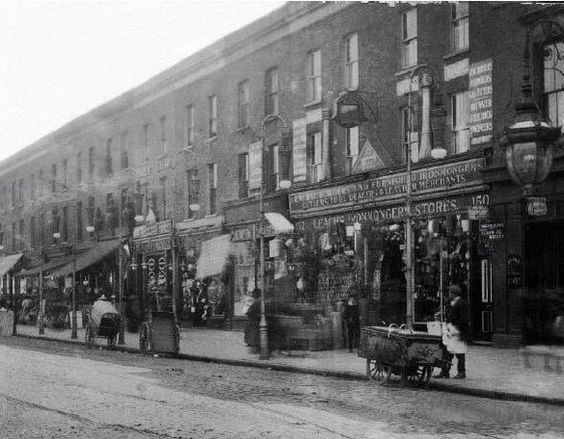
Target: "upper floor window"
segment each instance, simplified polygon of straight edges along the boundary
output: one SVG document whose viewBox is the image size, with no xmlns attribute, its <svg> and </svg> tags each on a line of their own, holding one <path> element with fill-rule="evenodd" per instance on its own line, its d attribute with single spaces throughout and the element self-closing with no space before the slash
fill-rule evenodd
<svg viewBox="0 0 564 439">
<path fill-rule="evenodd" d="M 39 190 L 39 196 L 43 196 L 45 193 L 45 186 L 44 173 L 42 169 L 40 169 L 39 172 L 38 180 Z"/>
<path fill-rule="evenodd" d="M 407 162 L 408 151 L 411 151 L 412 156 L 412 161 L 417 161 L 418 157 L 418 134 L 417 130 L 411 128 L 414 123 L 411 118 L 414 117 L 413 112 L 413 108 L 405 107 L 400 110 L 400 128 L 401 150 L 401 154 L 402 162 Z"/>
<path fill-rule="evenodd" d="M 451 16 L 452 43 L 452 48 L 454 51 L 458 51 L 466 49 L 469 47 L 469 23 L 468 2 L 456 2 L 451 5 L 452 17 Z"/>
<path fill-rule="evenodd" d="M 161 154 L 166 156 L 167 152 L 167 143 L 166 122 L 166 117 L 164 116 L 160 118 L 160 138 Z"/>
<path fill-rule="evenodd" d="M 23 179 L 19 179 L 18 184 L 18 200 L 20 204 L 23 203 L 24 197 L 24 181 Z"/>
<path fill-rule="evenodd" d="M 346 139 L 347 167 L 348 173 L 351 173 L 359 154 L 359 127 L 357 126 L 351 128 L 347 128 L 345 133 Z"/>
<path fill-rule="evenodd" d="M 35 216 L 31 216 L 30 221 L 30 246 L 33 250 L 35 248 L 37 243 L 36 228 L 36 218 Z"/>
<path fill-rule="evenodd" d="M 199 188 L 198 171 L 196 168 L 186 169 L 187 191 L 187 213 L 189 219 L 195 217 L 195 212 L 199 207 Z"/>
<path fill-rule="evenodd" d="M 266 172 L 263 178 L 265 179 L 266 186 L 266 190 L 270 192 L 275 190 L 278 188 L 280 179 L 280 163 L 279 144 L 273 144 L 268 147 L 266 158 Z"/>
<path fill-rule="evenodd" d="M 91 180 L 94 176 L 95 165 L 94 158 L 94 147 L 90 147 L 88 151 L 88 176 Z"/>
<path fill-rule="evenodd" d="M 321 132 L 315 132 L 307 135 L 307 141 L 308 170 L 309 182 L 316 182 L 321 181 L 323 177 L 322 172 L 323 157 L 322 156 L 322 143 Z"/>
<path fill-rule="evenodd" d="M 321 51 L 319 50 L 308 53 L 307 76 L 307 102 L 315 102 L 321 100 L 321 93 L 322 89 L 321 78 Z"/>
<path fill-rule="evenodd" d="M 564 42 L 561 41 L 543 46 L 543 54 L 544 62 L 543 66 L 544 80 L 544 98 L 545 112 L 550 119 L 554 126 L 564 126 L 564 91 L 562 87 L 564 80 L 564 76 L 562 72 L 564 72 Z"/>
<path fill-rule="evenodd" d="M 417 64 L 417 11 L 416 7 L 402 13 L 402 44 L 401 63 L 403 69 Z"/>
<path fill-rule="evenodd" d="M 469 149 L 470 139 L 470 133 L 468 125 L 469 119 L 469 95 L 468 91 L 461 92 L 451 95 L 451 116 L 452 138 L 452 149 L 454 153 L 461 153 L 466 151 Z"/>
<path fill-rule="evenodd" d="M 113 163 L 112 150 L 113 148 L 112 143 L 112 138 L 108 138 L 106 142 L 106 175 L 111 176 L 113 173 Z"/>
<path fill-rule="evenodd" d="M 250 90 L 249 81 L 245 80 L 238 84 L 238 128 L 244 128 L 249 126 L 249 112 Z"/>
<path fill-rule="evenodd" d="M 18 234 L 17 238 L 18 244 L 18 248 L 19 252 L 24 250 L 25 240 L 25 224 L 23 219 L 20 219 L 19 221 Z"/>
<path fill-rule="evenodd" d="M 122 132 L 120 138 L 120 161 L 121 169 L 123 170 L 128 168 L 129 166 L 129 142 L 128 133 L 126 132 Z"/>
<path fill-rule="evenodd" d="M 186 146 L 192 146 L 194 142 L 194 109 L 193 105 L 187 105 L 186 110 L 185 130 Z"/>
<path fill-rule="evenodd" d="M 168 214 L 167 195 L 166 184 L 167 186 L 167 181 L 166 177 L 161 177 L 159 180 L 160 189 L 160 193 L 162 212 L 162 220 L 164 220 L 168 218 Z"/>
<path fill-rule="evenodd" d="M 217 102 L 217 96 L 213 95 L 208 97 L 208 103 L 209 125 L 209 137 L 215 137 L 217 134 L 218 113 Z"/>
<path fill-rule="evenodd" d="M 77 182 L 80 183 L 82 182 L 82 152 L 78 152 L 77 154 L 76 163 L 77 163 L 76 168 L 76 172 Z"/>
<path fill-rule="evenodd" d="M 217 185 L 218 181 L 217 170 L 217 163 L 208 164 L 209 196 L 209 214 L 212 215 L 217 212 Z"/>
<path fill-rule="evenodd" d="M 238 159 L 238 168 L 239 190 L 239 197 L 240 199 L 249 197 L 249 156 L 247 152 L 243 154 L 239 154 Z"/>
<path fill-rule="evenodd" d="M 55 164 L 52 165 L 51 174 L 51 191 L 52 193 L 56 192 L 57 174 L 57 165 Z"/>
<path fill-rule="evenodd" d="M 144 158 L 146 161 L 149 160 L 150 155 L 149 152 L 149 124 L 145 124 L 143 127 L 143 142 Z"/>
<path fill-rule="evenodd" d="M 355 33 L 347 37 L 345 41 L 345 87 L 349 90 L 356 90 L 359 86 L 359 65 L 358 42 L 358 34 Z"/>
<path fill-rule="evenodd" d="M 63 189 L 66 189 L 68 181 L 67 182 L 68 164 L 68 160 L 65 158 L 63 161 L 62 167 L 63 179 Z"/>
<path fill-rule="evenodd" d="M 31 200 L 34 200 L 36 196 L 36 178 L 35 173 L 32 173 L 29 187 L 29 196 Z"/>
<path fill-rule="evenodd" d="M 279 113 L 279 80 L 278 69 L 277 67 L 273 67 L 266 72 L 265 81 L 265 111 L 266 115 Z"/>
</svg>

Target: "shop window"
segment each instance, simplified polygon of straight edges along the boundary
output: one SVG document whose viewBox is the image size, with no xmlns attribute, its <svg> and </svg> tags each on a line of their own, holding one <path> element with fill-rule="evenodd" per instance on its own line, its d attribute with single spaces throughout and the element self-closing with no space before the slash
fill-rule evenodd
<svg viewBox="0 0 564 439">
<path fill-rule="evenodd" d="M 308 53 L 307 78 L 307 91 L 306 95 L 308 103 L 316 102 L 321 100 L 321 93 L 322 89 L 321 80 L 321 51 L 319 50 Z"/>
<path fill-rule="evenodd" d="M 459 2 L 451 4 L 451 33 L 452 51 L 461 51 L 469 48 L 469 21 L 468 2 Z"/>
<path fill-rule="evenodd" d="M 416 7 L 402 13 L 402 35 L 401 58 L 401 65 L 403 69 L 417 64 L 417 11 Z"/>
<path fill-rule="evenodd" d="M 209 137 L 212 138 L 217 136 L 218 111 L 217 102 L 217 96 L 213 95 L 213 96 L 208 97 L 209 131 Z"/>
<path fill-rule="evenodd" d="M 212 215 L 217 213 L 217 163 L 208 164 L 208 176 L 209 198 L 209 214 Z"/>
<path fill-rule="evenodd" d="M 463 153 L 469 149 L 470 139 L 470 133 L 468 125 L 469 119 L 469 95 L 467 91 L 451 95 L 451 125 L 452 129 L 451 134 L 451 142 L 454 153 Z"/>
<path fill-rule="evenodd" d="M 562 126 L 564 129 L 564 92 L 563 88 L 564 80 L 564 42 L 561 41 L 543 46 L 544 69 L 543 67 L 544 76 L 544 97 L 545 111 L 554 126 Z"/>
<path fill-rule="evenodd" d="M 278 69 L 277 67 L 273 67 L 266 72 L 265 79 L 265 113 L 266 115 L 279 113 L 279 80 Z"/>
<path fill-rule="evenodd" d="M 249 126 L 249 113 L 250 89 L 249 82 L 250 81 L 246 80 L 239 83 L 237 88 L 238 96 L 238 128 L 245 128 Z"/>
<path fill-rule="evenodd" d="M 186 146 L 192 146 L 194 142 L 194 109 L 193 105 L 187 105 L 186 109 L 185 130 L 185 134 Z"/>
<path fill-rule="evenodd" d="M 346 152 L 347 156 L 347 170 L 350 175 L 358 158 L 359 152 L 359 127 L 357 126 L 355 127 L 345 129 Z"/>
<path fill-rule="evenodd" d="M 359 86 L 359 65 L 358 42 L 358 34 L 355 33 L 347 37 L 345 41 L 345 87 L 349 90 L 356 90 Z"/>
<path fill-rule="evenodd" d="M 249 195 L 249 157 L 248 153 L 238 155 L 238 164 L 239 194 L 239 199 L 247 198 Z"/>
<path fill-rule="evenodd" d="M 313 183 L 321 181 L 323 177 L 323 168 L 322 145 L 322 141 L 321 132 L 316 132 L 308 134 L 307 139 L 308 170 L 308 180 Z"/>
<path fill-rule="evenodd" d="M 112 142 L 112 138 L 108 138 L 106 142 L 106 175 L 110 177 L 113 173 L 113 165 L 112 148 L 113 150 Z"/>
</svg>

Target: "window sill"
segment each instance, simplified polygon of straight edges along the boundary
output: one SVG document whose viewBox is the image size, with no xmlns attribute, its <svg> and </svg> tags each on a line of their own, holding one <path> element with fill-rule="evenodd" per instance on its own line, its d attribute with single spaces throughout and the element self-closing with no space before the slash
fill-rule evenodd
<svg viewBox="0 0 564 439">
<path fill-rule="evenodd" d="M 305 104 L 304 107 L 306 109 L 314 107 L 319 106 L 322 104 L 322 100 L 320 99 L 318 99 L 318 100 L 310 102 Z"/>
<path fill-rule="evenodd" d="M 459 49 L 447 54 L 448 55 L 443 56 L 443 60 L 447 61 L 453 58 L 467 54 L 469 54 L 470 51 L 469 46 L 468 48 L 460 49 Z"/>
</svg>

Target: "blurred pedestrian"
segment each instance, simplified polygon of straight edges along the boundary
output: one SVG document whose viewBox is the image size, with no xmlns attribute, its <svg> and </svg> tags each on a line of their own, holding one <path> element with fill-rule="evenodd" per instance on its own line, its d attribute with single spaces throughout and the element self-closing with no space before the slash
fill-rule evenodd
<svg viewBox="0 0 564 439">
<path fill-rule="evenodd" d="M 347 341 L 349 352 L 351 352 L 358 347 L 358 345 L 360 334 L 360 313 L 358 301 L 355 295 L 348 296 L 348 298 L 344 306 L 343 315 L 343 324 L 345 328 Z"/>
</svg>

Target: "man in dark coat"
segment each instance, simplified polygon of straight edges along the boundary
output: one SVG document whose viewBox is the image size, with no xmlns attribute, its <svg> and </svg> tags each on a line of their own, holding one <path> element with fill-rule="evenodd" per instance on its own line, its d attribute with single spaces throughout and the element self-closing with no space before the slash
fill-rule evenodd
<svg viewBox="0 0 564 439">
<path fill-rule="evenodd" d="M 461 288 L 457 285 L 451 285 L 449 289 L 450 308 L 449 306 L 446 317 L 446 324 L 443 330 L 444 358 L 445 361 L 440 374 L 435 377 L 440 378 L 449 378 L 451 364 L 455 355 L 457 359 L 457 375 L 453 378 L 458 379 L 466 379 L 465 357 L 467 350 L 467 342 L 470 337 L 470 333 L 467 304 L 462 297 L 463 295 Z"/>
<path fill-rule="evenodd" d="M 356 296 L 350 296 L 345 304 L 343 312 L 343 325 L 347 335 L 349 352 L 353 352 L 353 347 L 357 349 L 360 335 L 360 312 L 358 302 Z"/>
</svg>

